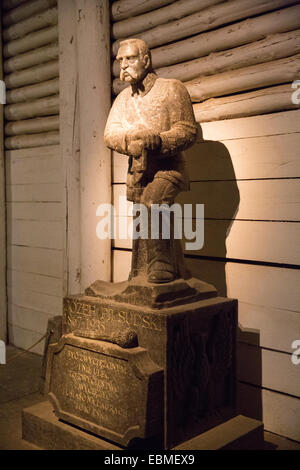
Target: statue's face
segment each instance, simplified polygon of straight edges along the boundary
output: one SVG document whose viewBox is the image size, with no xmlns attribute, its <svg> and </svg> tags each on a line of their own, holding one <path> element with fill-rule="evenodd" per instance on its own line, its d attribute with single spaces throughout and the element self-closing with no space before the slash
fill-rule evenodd
<svg viewBox="0 0 300 470">
<path fill-rule="evenodd" d="M 148 64 L 149 60 L 148 56 L 141 56 L 138 47 L 134 44 L 125 44 L 120 47 L 118 52 L 117 59 L 120 64 L 120 79 L 131 84 L 133 83 L 137 83 L 142 80 L 145 76 L 147 72 Z"/>
</svg>

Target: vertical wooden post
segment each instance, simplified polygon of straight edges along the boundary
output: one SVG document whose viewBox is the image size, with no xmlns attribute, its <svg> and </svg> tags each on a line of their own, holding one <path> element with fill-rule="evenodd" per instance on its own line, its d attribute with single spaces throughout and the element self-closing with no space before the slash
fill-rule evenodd
<svg viewBox="0 0 300 470">
<path fill-rule="evenodd" d="M 60 147 L 64 178 L 64 197 L 65 215 L 64 222 L 65 226 L 64 255 L 64 294 L 75 294 L 81 292 L 81 265 L 80 206 L 80 153 L 79 130 L 78 87 L 77 54 L 76 21 L 76 6 L 74 0 L 58 0 L 59 36 L 59 79 L 60 101 Z"/>
<path fill-rule="evenodd" d="M 0 103 L 0 339 L 6 342 L 7 340 L 7 308 L 6 285 L 6 218 L 5 195 L 5 173 L 4 140 L 4 126 L 3 111 L 4 105 Z M 1 10 L 0 13 L 0 80 L 3 80 L 2 59 L 2 40 L 1 17 Z"/>
<path fill-rule="evenodd" d="M 111 280 L 111 240 L 99 240 L 96 235 L 96 227 L 99 219 L 96 215 L 97 208 L 101 203 L 111 203 L 111 154 L 104 144 L 103 135 L 110 106 L 110 35 L 109 0 L 76 0 L 77 46 L 80 122 L 80 170 L 81 204 L 81 287 L 85 288 L 97 279 L 106 280 Z"/>
</svg>

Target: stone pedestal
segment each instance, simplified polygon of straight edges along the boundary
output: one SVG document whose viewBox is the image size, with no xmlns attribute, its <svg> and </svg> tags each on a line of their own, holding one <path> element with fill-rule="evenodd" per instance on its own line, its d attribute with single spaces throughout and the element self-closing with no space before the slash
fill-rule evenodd
<svg viewBox="0 0 300 470">
<path fill-rule="evenodd" d="M 138 440 L 141 448 L 149 448 L 149 438 L 155 447 L 169 449 L 235 416 L 235 351 L 237 316 L 237 301 L 216 296 L 216 290 L 211 286 L 196 280 L 178 280 L 171 286 L 148 285 L 144 282 L 103 286 L 103 294 L 96 297 L 92 295 L 69 296 L 64 299 L 63 324 L 63 336 L 59 343 L 48 348 L 47 387 L 58 418 L 76 425 L 99 436 L 125 447 L 136 446 Z M 126 348 L 120 346 L 120 340 L 125 330 L 135 335 L 135 341 Z"/>
<path fill-rule="evenodd" d="M 62 421 L 58 420 L 54 413 L 53 408 L 49 402 L 46 401 L 41 403 L 37 404 L 23 410 L 22 419 L 22 435 L 23 439 L 35 445 L 41 449 L 50 450 L 105 450 L 111 452 L 121 451 L 123 448 L 68 424 Z M 187 441 L 171 449 L 179 453 L 196 450 L 262 450 L 264 445 L 263 430 L 263 424 L 259 421 L 239 415 L 222 424 Z M 154 450 L 149 447 L 143 447 L 143 449 L 150 450 L 152 454 Z"/>
</svg>

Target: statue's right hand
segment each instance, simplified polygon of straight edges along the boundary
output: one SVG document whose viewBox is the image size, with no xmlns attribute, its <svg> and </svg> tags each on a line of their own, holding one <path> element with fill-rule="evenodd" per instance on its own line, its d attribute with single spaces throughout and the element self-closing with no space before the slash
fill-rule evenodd
<svg viewBox="0 0 300 470">
<path fill-rule="evenodd" d="M 142 154 L 144 146 L 144 145 L 143 141 L 139 139 L 140 140 L 135 140 L 130 142 L 127 147 L 128 153 L 130 155 L 135 158 L 139 158 Z"/>
</svg>

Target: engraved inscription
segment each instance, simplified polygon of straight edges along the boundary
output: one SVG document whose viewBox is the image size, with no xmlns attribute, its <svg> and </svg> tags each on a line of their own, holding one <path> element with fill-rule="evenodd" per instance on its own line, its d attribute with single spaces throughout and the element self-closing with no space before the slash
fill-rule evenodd
<svg viewBox="0 0 300 470">
<path fill-rule="evenodd" d="M 101 304 L 92 304 L 82 301 L 65 298 L 64 301 L 64 317 L 65 331 L 68 332 L 73 331 L 76 329 L 91 329 L 100 332 L 106 332 L 111 325 L 147 329 L 159 332 L 162 332 L 162 318 L 158 315 L 153 315 L 146 313 L 137 312 L 130 310 L 121 309 L 104 306 Z"/>
<path fill-rule="evenodd" d="M 55 390 L 63 409 L 69 412 L 79 414 L 83 419 L 87 419 L 108 428 L 113 428 L 117 426 L 120 430 L 125 431 L 129 425 L 135 424 L 135 406 L 132 400 L 133 395 L 139 403 L 141 389 L 138 385 L 138 380 L 134 375 L 127 361 L 106 355 L 80 349 L 67 344 L 57 356 L 54 362 L 53 372 L 54 382 L 52 386 Z"/>
</svg>

